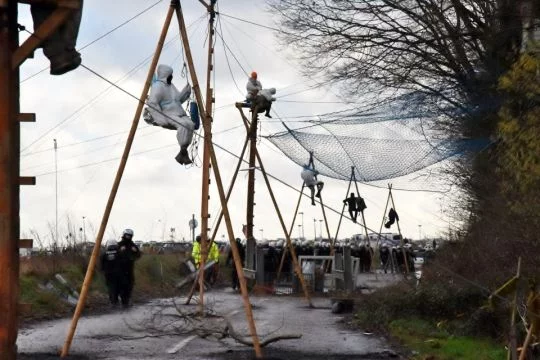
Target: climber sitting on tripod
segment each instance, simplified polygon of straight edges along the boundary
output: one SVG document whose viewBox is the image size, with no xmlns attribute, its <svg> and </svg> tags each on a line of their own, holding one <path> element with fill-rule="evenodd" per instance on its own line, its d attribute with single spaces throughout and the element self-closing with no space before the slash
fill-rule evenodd
<svg viewBox="0 0 540 360">
<path fill-rule="evenodd" d="M 252 72 L 250 77 L 246 85 L 247 94 L 246 99 L 247 103 L 251 106 L 252 112 L 256 107 L 257 113 L 261 113 L 265 112 L 265 117 L 272 118 L 270 112 L 272 104 L 276 99 L 273 95 L 277 94 L 275 88 L 266 89 L 262 89 L 262 84 L 257 79 L 258 76 L 256 72 Z"/>
</svg>

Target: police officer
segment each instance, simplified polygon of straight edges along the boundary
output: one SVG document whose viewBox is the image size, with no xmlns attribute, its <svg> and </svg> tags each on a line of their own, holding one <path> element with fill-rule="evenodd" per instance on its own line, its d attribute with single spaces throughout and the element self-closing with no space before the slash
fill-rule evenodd
<svg viewBox="0 0 540 360">
<path fill-rule="evenodd" d="M 132 229 L 127 229 L 123 232 L 121 241 L 118 244 L 118 260 L 121 271 L 120 290 L 120 295 L 123 307 L 125 308 L 129 306 L 132 292 L 135 280 L 134 273 L 134 264 L 136 260 L 140 258 L 141 254 L 139 248 L 133 241 L 134 233 Z"/>
<path fill-rule="evenodd" d="M 118 258 L 118 243 L 114 240 L 109 240 L 106 245 L 106 248 L 102 255 L 100 260 L 101 268 L 105 276 L 110 303 L 114 306 L 118 305 L 120 292 L 122 272 Z"/>
</svg>

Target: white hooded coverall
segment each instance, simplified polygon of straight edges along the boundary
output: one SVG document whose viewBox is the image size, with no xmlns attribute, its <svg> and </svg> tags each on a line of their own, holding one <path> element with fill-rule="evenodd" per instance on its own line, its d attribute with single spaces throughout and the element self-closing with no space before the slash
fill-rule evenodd
<svg viewBox="0 0 540 360">
<path fill-rule="evenodd" d="M 307 187 L 308 186 L 314 186 L 318 184 L 318 182 L 316 178 L 316 173 L 312 170 L 308 168 L 304 168 L 302 172 L 301 173 L 301 177 L 304 181 Z"/>
<path fill-rule="evenodd" d="M 191 87 L 188 83 L 180 92 L 173 84 L 167 84 L 167 78 L 173 73 L 173 69 L 169 65 L 160 64 L 157 68 L 157 79 L 152 85 L 148 101 L 148 111 L 151 115 L 151 119 L 144 118 L 148 123 L 170 129 L 177 129 L 177 140 L 181 148 L 187 148 L 192 141 L 194 129 L 194 124 L 190 117 L 186 115 L 181 103 L 188 100 L 191 93 Z"/>
<path fill-rule="evenodd" d="M 247 83 L 246 86 L 247 93 L 246 98 L 248 100 L 254 100 L 258 92 L 262 90 L 262 87 L 261 82 L 253 78 L 249 78 Z"/>
</svg>

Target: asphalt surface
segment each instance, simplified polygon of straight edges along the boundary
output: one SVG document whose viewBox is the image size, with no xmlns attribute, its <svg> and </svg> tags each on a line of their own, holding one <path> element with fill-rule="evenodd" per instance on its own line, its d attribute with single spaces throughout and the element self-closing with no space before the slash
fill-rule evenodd
<svg viewBox="0 0 540 360">
<path fill-rule="evenodd" d="M 183 331 L 187 328 L 192 329 L 193 324 L 179 321 L 178 314 L 194 313 L 197 309 L 197 305 L 183 306 L 181 300 L 165 299 L 134 307 L 126 311 L 118 310 L 103 315 L 83 317 L 79 322 L 71 350 L 71 360 L 101 359 L 129 360 L 144 359 L 192 359 L 241 360 L 254 358 L 253 350 L 229 338 L 218 340 L 213 337 L 205 338 Z M 252 297 L 257 330 L 262 339 L 280 334 L 302 334 L 301 339 L 278 341 L 263 348 L 265 359 L 323 359 L 327 360 L 376 359 L 396 358 L 383 339 L 346 329 L 340 322 L 343 318 L 330 312 L 330 299 L 314 299 L 315 309 L 309 309 L 303 299 L 294 297 Z M 70 323 L 70 318 L 36 324 L 20 330 L 18 340 L 19 358 L 40 360 L 59 359 L 56 355 L 62 346 Z M 214 290 L 206 294 L 207 305 L 214 313 L 226 316 L 237 333 L 248 335 L 247 325 L 240 295 L 224 290 Z M 220 318 L 209 316 L 203 322 L 208 330 L 219 332 L 227 324 Z M 200 322 L 193 325 L 200 329 Z"/>
</svg>

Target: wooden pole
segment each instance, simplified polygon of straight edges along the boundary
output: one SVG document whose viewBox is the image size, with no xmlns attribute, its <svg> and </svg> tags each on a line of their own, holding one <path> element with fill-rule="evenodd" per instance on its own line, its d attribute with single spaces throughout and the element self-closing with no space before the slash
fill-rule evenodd
<svg viewBox="0 0 540 360">
<path fill-rule="evenodd" d="M 331 255 L 333 255 L 332 251 L 333 247 L 333 246 L 337 240 L 339 232 L 343 217 L 346 205 L 344 201 L 342 208 L 342 210 L 338 224 L 335 237 L 334 238 L 331 242 L 332 244 Z M 348 197 L 352 182 L 353 176 L 352 178 L 352 173 L 351 175 L 346 193 L 346 197 Z M 352 167 L 353 170 L 351 171 L 354 171 L 354 167 Z"/>
<path fill-rule="evenodd" d="M 408 261 L 405 250 L 404 246 L 404 242 L 401 230 L 400 231 L 399 219 L 396 219 L 396 223 L 398 228 L 398 232 L 400 236 L 400 241 L 404 260 L 405 270 L 405 277 L 408 275 L 409 271 L 408 265 Z M 392 186 L 393 185 L 389 184 L 389 196 L 394 210 L 397 214 L 397 212 L 392 192 Z"/>
<path fill-rule="evenodd" d="M 510 332 L 510 339 L 508 348 L 507 359 L 510 360 L 518 360 L 517 349 L 517 342 L 516 325 L 515 327 L 516 319 L 518 290 L 518 286 L 516 286 L 512 303 L 511 321 Z M 518 259 L 516 278 L 519 284 L 520 275 L 521 271 L 521 256 Z"/>
<path fill-rule="evenodd" d="M 371 240 L 370 240 L 366 221 L 364 211 L 364 209 L 361 210 L 362 221 L 365 232 L 366 241 L 368 246 L 368 250 L 371 249 Z M 360 192 L 358 186 L 354 167 L 352 167 L 352 176 L 354 180 L 355 186 L 356 191 L 359 198 L 361 198 Z M 377 273 L 374 264 L 375 256 L 374 252 L 371 257 L 371 269 L 372 267 L 375 274 L 376 280 L 377 278 Z"/>
<path fill-rule="evenodd" d="M 210 153 L 211 141 L 207 135 L 205 131 L 202 171 L 201 214 L 201 260 L 199 268 L 199 309 L 201 314 L 204 314 L 204 269 L 208 255 L 210 245 L 208 239 L 209 203 L 210 167 Z M 210 128 L 212 120 L 210 117 L 212 113 L 213 97 L 213 90 L 211 87 L 211 74 L 213 69 L 214 41 L 214 36 L 215 6 L 216 0 L 212 0 L 210 5 L 206 7 L 209 14 L 208 41 L 206 91 L 206 107 L 205 105 L 207 120 L 210 119 Z M 205 120 L 203 117 L 203 124 Z M 202 102 L 197 103 L 202 104 Z"/>
<path fill-rule="evenodd" d="M 300 204 L 303 195 L 303 191 L 305 187 L 305 182 L 304 182 L 300 191 L 298 200 L 293 217 L 293 218 L 289 231 L 289 239 L 291 235 L 294 228 L 295 222 Z M 288 247 L 286 247 L 283 252 L 278 271 L 276 279 L 279 280 L 283 267 L 285 258 L 287 254 L 287 251 Z"/>
<path fill-rule="evenodd" d="M 282 215 L 276 200 L 263 164 L 260 156 L 258 150 L 256 153 L 257 159 L 267 187 L 273 203 L 274 207 L 279 219 L 281 226 L 285 236 L 286 236 L 287 246 L 290 250 L 294 268 L 296 272 L 302 287 L 306 301 L 307 301 L 309 306 L 312 308 L 314 307 L 311 300 L 309 292 L 302 274 L 302 271 L 297 258 L 296 253 L 291 240 L 290 235 L 287 231 Z"/>
<path fill-rule="evenodd" d="M 284 256 L 288 248 L 291 253 L 294 269 L 299 279 L 307 302 L 310 307 L 314 307 L 307 287 L 305 283 L 295 250 L 292 244 L 291 237 L 291 233 L 288 232 L 278 205 L 263 163 L 257 148 L 255 148 L 255 154 L 268 190 L 281 226 L 285 236 L 287 245 L 284 250 L 276 279 L 276 281 L 279 280 L 284 260 Z M 249 123 L 243 112 L 241 107 L 238 107 L 240 113 L 245 127 L 246 131 L 250 131 Z"/>
<path fill-rule="evenodd" d="M 17 1 L 0 0 L 0 145 L 0 184 L 1 188 L 0 195 L 0 320 L 0 359 L 13 360 L 17 357 L 17 349 L 16 345 L 18 324 L 19 270 L 19 179 L 20 127 L 18 119 L 19 109 L 19 69 L 12 70 L 12 55 L 18 47 L 17 12 Z"/>
<path fill-rule="evenodd" d="M 323 217 L 324 220 L 327 233 L 327 235 L 330 241 L 332 241 L 329 228 L 328 222 L 323 201 L 322 194 L 318 194 L 320 195 L 319 200 L 321 206 Z M 331 252 L 333 252 L 333 247 L 331 244 Z M 332 242 L 331 243 L 332 245 Z"/>
<path fill-rule="evenodd" d="M 205 140 L 208 140 L 211 164 L 212 164 L 221 204 L 229 238 L 232 253 L 238 275 L 247 321 L 251 336 L 256 357 L 263 358 L 262 351 L 256 329 L 251 305 L 248 294 L 248 291 L 238 248 L 234 239 L 234 235 L 227 202 L 215 153 L 212 143 L 211 121 L 212 123 L 210 108 L 205 109 L 201 109 L 201 117 L 203 120 L 203 125 L 205 136 Z M 194 66 L 191 50 L 181 7 L 179 2 L 175 1 L 177 8 L 177 15 L 186 58 L 192 79 L 193 87 L 198 103 L 202 104 L 202 96 Z M 216 16 L 213 10 L 216 0 L 211 0 L 211 7 L 212 11 L 210 16 Z"/>
<path fill-rule="evenodd" d="M 529 328 L 528 332 L 527 333 L 526 338 L 521 349 L 521 354 L 520 352 L 519 360 L 526 360 L 527 354 L 527 350 L 532 339 L 532 334 L 536 331 L 535 327 L 535 323 L 533 322 Z"/>
<path fill-rule="evenodd" d="M 85 277 L 80 294 L 79 300 L 73 316 L 72 322 L 61 353 L 61 358 L 68 355 L 72 340 L 80 317 L 85 304 L 99 254 L 102 241 L 114 202 L 127 162 L 128 158 L 133 142 L 146 97 L 150 88 L 152 79 L 159 59 L 175 8 L 172 3 L 168 10 L 152 62 L 149 69 L 146 79 L 134 117 L 126 144 L 108 200 L 102 219 Z"/>
<path fill-rule="evenodd" d="M 383 230 L 385 216 L 389 205 L 390 199 L 390 193 L 389 193 L 383 214 L 383 215 L 379 232 L 378 247 L 380 247 L 381 238 L 382 228 Z M 389 249 L 390 253 L 391 268 L 391 272 L 394 273 L 396 267 L 393 254 L 392 249 Z"/>
<path fill-rule="evenodd" d="M 248 142 L 248 138 L 246 138 L 237 166 L 230 184 L 226 198 L 228 202 L 232 193 L 237 176 L 241 165 L 243 161 L 243 159 Z M 223 217 L 223 213 L 221 210 L 216 223 L 213 232 L 209 246 L 211 246 L 214 241 L 216 236 Z M 187 297 L 185 304 L 188 305 L 192 298 L 196 288 L 196 285 L 199 284 L 199 276 L 194 282 Z M 200 276 L 200 273 L 197 275 Z"/>
<path fill-rule="evenodd" d="M 253 259 L 253 255 L 252 251 L 256 251 L 256 242 L 253 234 L 254 224 L 253 220 L 254 214 L 255 190 L 255 176 L 256 142 L 258 120 L 257 106 L 252 107 L 252 118 L 248 133 L 249 143 L 249 160 L 247 192 L 246 213 L 246 262 L 248 269 L 251 263 L 253 266 L 252 271 L 258 264 L 252 264 L 251 259 Z"/>
</svg>

